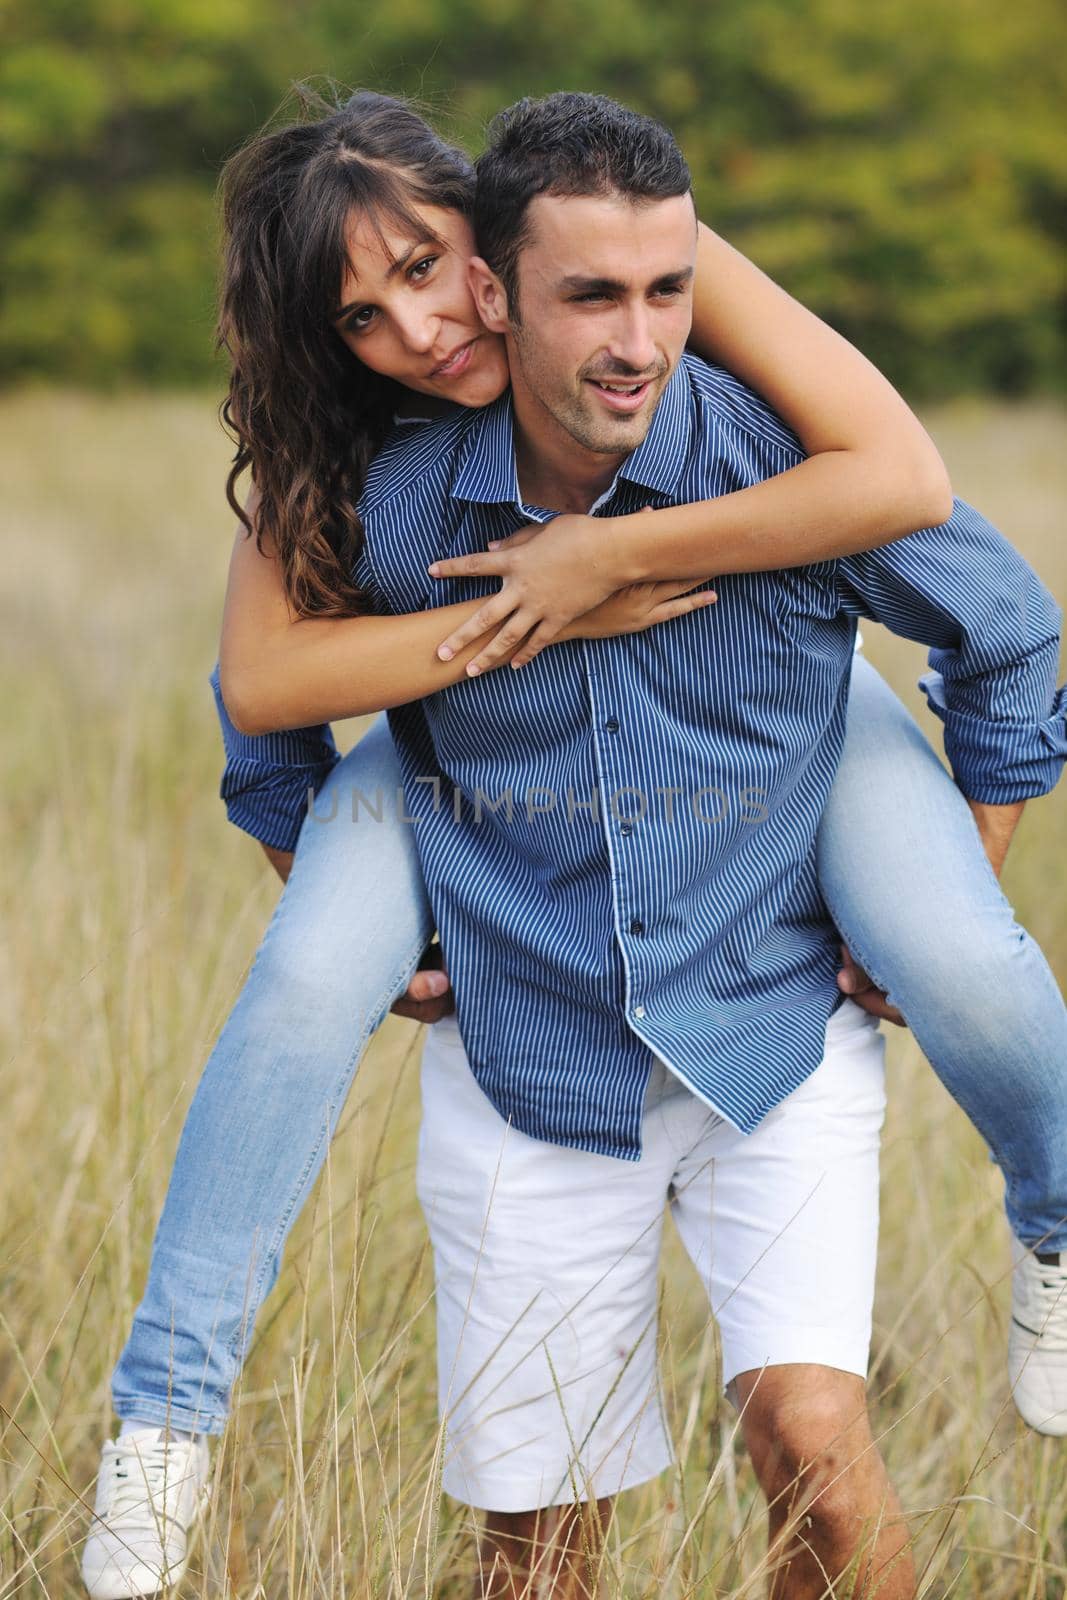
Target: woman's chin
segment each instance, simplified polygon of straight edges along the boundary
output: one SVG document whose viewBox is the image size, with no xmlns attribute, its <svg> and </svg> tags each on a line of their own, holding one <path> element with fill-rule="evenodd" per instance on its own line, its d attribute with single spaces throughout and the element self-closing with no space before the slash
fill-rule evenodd
<svg viewBox="0 0 1067 1600">
<path fill-rule="evenodd" d="M 452 391 L 447 397 L 457 404 L 469 408 L 480 408 L 490 404 L 501 396 L 508 385 L 509 379 L 506 365 L 501 364 L 498 370 L 488 373 L 472 374 L 454 386 Z"/>
<path fill-rule="evenodd" d="M 508 386 L 510 379 L 503 343 L 490 336 L 475 347 L 474 358 L 467 369 L 453 377 L 432 378 L 410 383 L 409 387 L 416 393 L 467 408 L 481 408 L 498 399 Z"/>
<path fill-rule="evenodd" d="M 508 386 L 510 380 L 503 344 L 489 336 L 476 347 L 477 355 L 470 368 L 450 384 L 437 390 L 441 396 L 467 408 L 481 408 L 498 399 Z"/>
</svg>

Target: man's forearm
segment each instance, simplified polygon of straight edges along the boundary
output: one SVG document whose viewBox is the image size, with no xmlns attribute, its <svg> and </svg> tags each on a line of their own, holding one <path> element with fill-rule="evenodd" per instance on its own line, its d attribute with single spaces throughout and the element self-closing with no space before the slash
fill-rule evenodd
<svg viewBox="0 0 1067 1600">
<path fill-rule="evenodd" d="M 277 872 L 283 883 L 286 882 L 290 873 L 294 857 L 294 852 L 278 849 L 262 843 L 262 848 L 268 860 Z"/>
<path fill-rule="evenodd" d="M 975 819 L 983 846 L 995 873 L 999 877 L 1012 837 L 1020 819 L 1026 802 L 1021 801 L 1005 805 L 988 804 L 968 799 L 968 804 Z"/>
</svg>

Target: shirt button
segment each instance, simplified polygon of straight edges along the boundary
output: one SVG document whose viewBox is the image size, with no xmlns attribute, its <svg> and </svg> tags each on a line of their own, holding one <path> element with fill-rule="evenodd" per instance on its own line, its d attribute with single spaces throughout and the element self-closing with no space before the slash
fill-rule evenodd
<svg viewBox="0 0 1067 1600">
<path fill-rule="evenodd" d="M 639 919 L 632 919 L 628 930 L 635 935 L 641 935 L 644 931 L 644 923 Z"/>
<path fill-rule="evenodd" d="M 619 732 L 619 722 L 615 717 L 609 717 L 604 724 L 605 730 L 613 734 Z"/>
<path fill-rule="evenodd" d="M 633 1016 L 637 1019 L 644 1019 L 646 1012 L 644 1007 L 638 1004 L 633 1011 Z"/>
<path fill-rule="evenodd" d="M 634 832 L 634 825 L 632 821 L 628 820 L 624 820 L 620 825 L 620 832 L 623 837 L 628 837 Z"/>
</svg>

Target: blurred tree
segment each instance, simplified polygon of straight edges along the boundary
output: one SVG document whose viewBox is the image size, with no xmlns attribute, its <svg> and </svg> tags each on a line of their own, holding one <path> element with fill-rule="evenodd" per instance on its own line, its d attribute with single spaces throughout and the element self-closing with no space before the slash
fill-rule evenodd
<svg viewBox="0 0 1067 1600">
<path fill-rule="evenodd" d="M 0 378 L 39 374 L 85 381 L 195 379 L 210 371 L 214 254 L 213 184 L 222 158 L 278 108 L 292 80 L 312 73 L 415 95 L 445 128 L 476 150 L 485 122 L 502 103 L 558 87 L 605 90 L 669 121 L 691 158 L 702 214 L 801 298 L 842 329 L 913 395 L 990 388 L 1015 392 L 1062 384 L 1063 267 L 1067 147 L 1062 137 L 1064 18 L 1057 0 L 1009 8 L 989 0 L 727 0 L 668 0 L 658 8 L 627 0 L 367 0 L 297 0 L 7 0 L 0 19 Z"/>
</svg>

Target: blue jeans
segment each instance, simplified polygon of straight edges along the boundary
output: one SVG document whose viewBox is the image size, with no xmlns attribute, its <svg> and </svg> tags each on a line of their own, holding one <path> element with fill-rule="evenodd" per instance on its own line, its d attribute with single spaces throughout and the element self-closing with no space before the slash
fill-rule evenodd
<svg viewBox="0 0 1067 1600">
<path fill-rule="evenodd" d="M 286 1236 L 317 1176 L 360 1057 L 394 997 L 405 987 L 434 928 L 411 833 L 395 806 L 384 804 L 381 820 L 351 821 L 351 790 L 392 795 L 400 778 L 384 717 L 334 770 L 316 801 L 315 813 L 333 822 L 304 821 L 292 871 L 243 990 L 211 1054 L 188 1114 L 155 1241 L 146 1291 L 112 1381 L 118 1415 L 208 1433 L 221 1433 L 257 1311 L 275 1281 Z M 867 662 L 856 658 L 845 749 L 819 837 L 820 879 L 834 918 L 856 956 L 899 1005 L 940 1077 L 986 1139 L 1006 1176 L 1008 1219 L 1021 1239 L 1067 1249 L 1067 1012 L 1040 950 L 1015 922 L 986 861 L 969 809 L 909 715 Z"/>
</svg>

